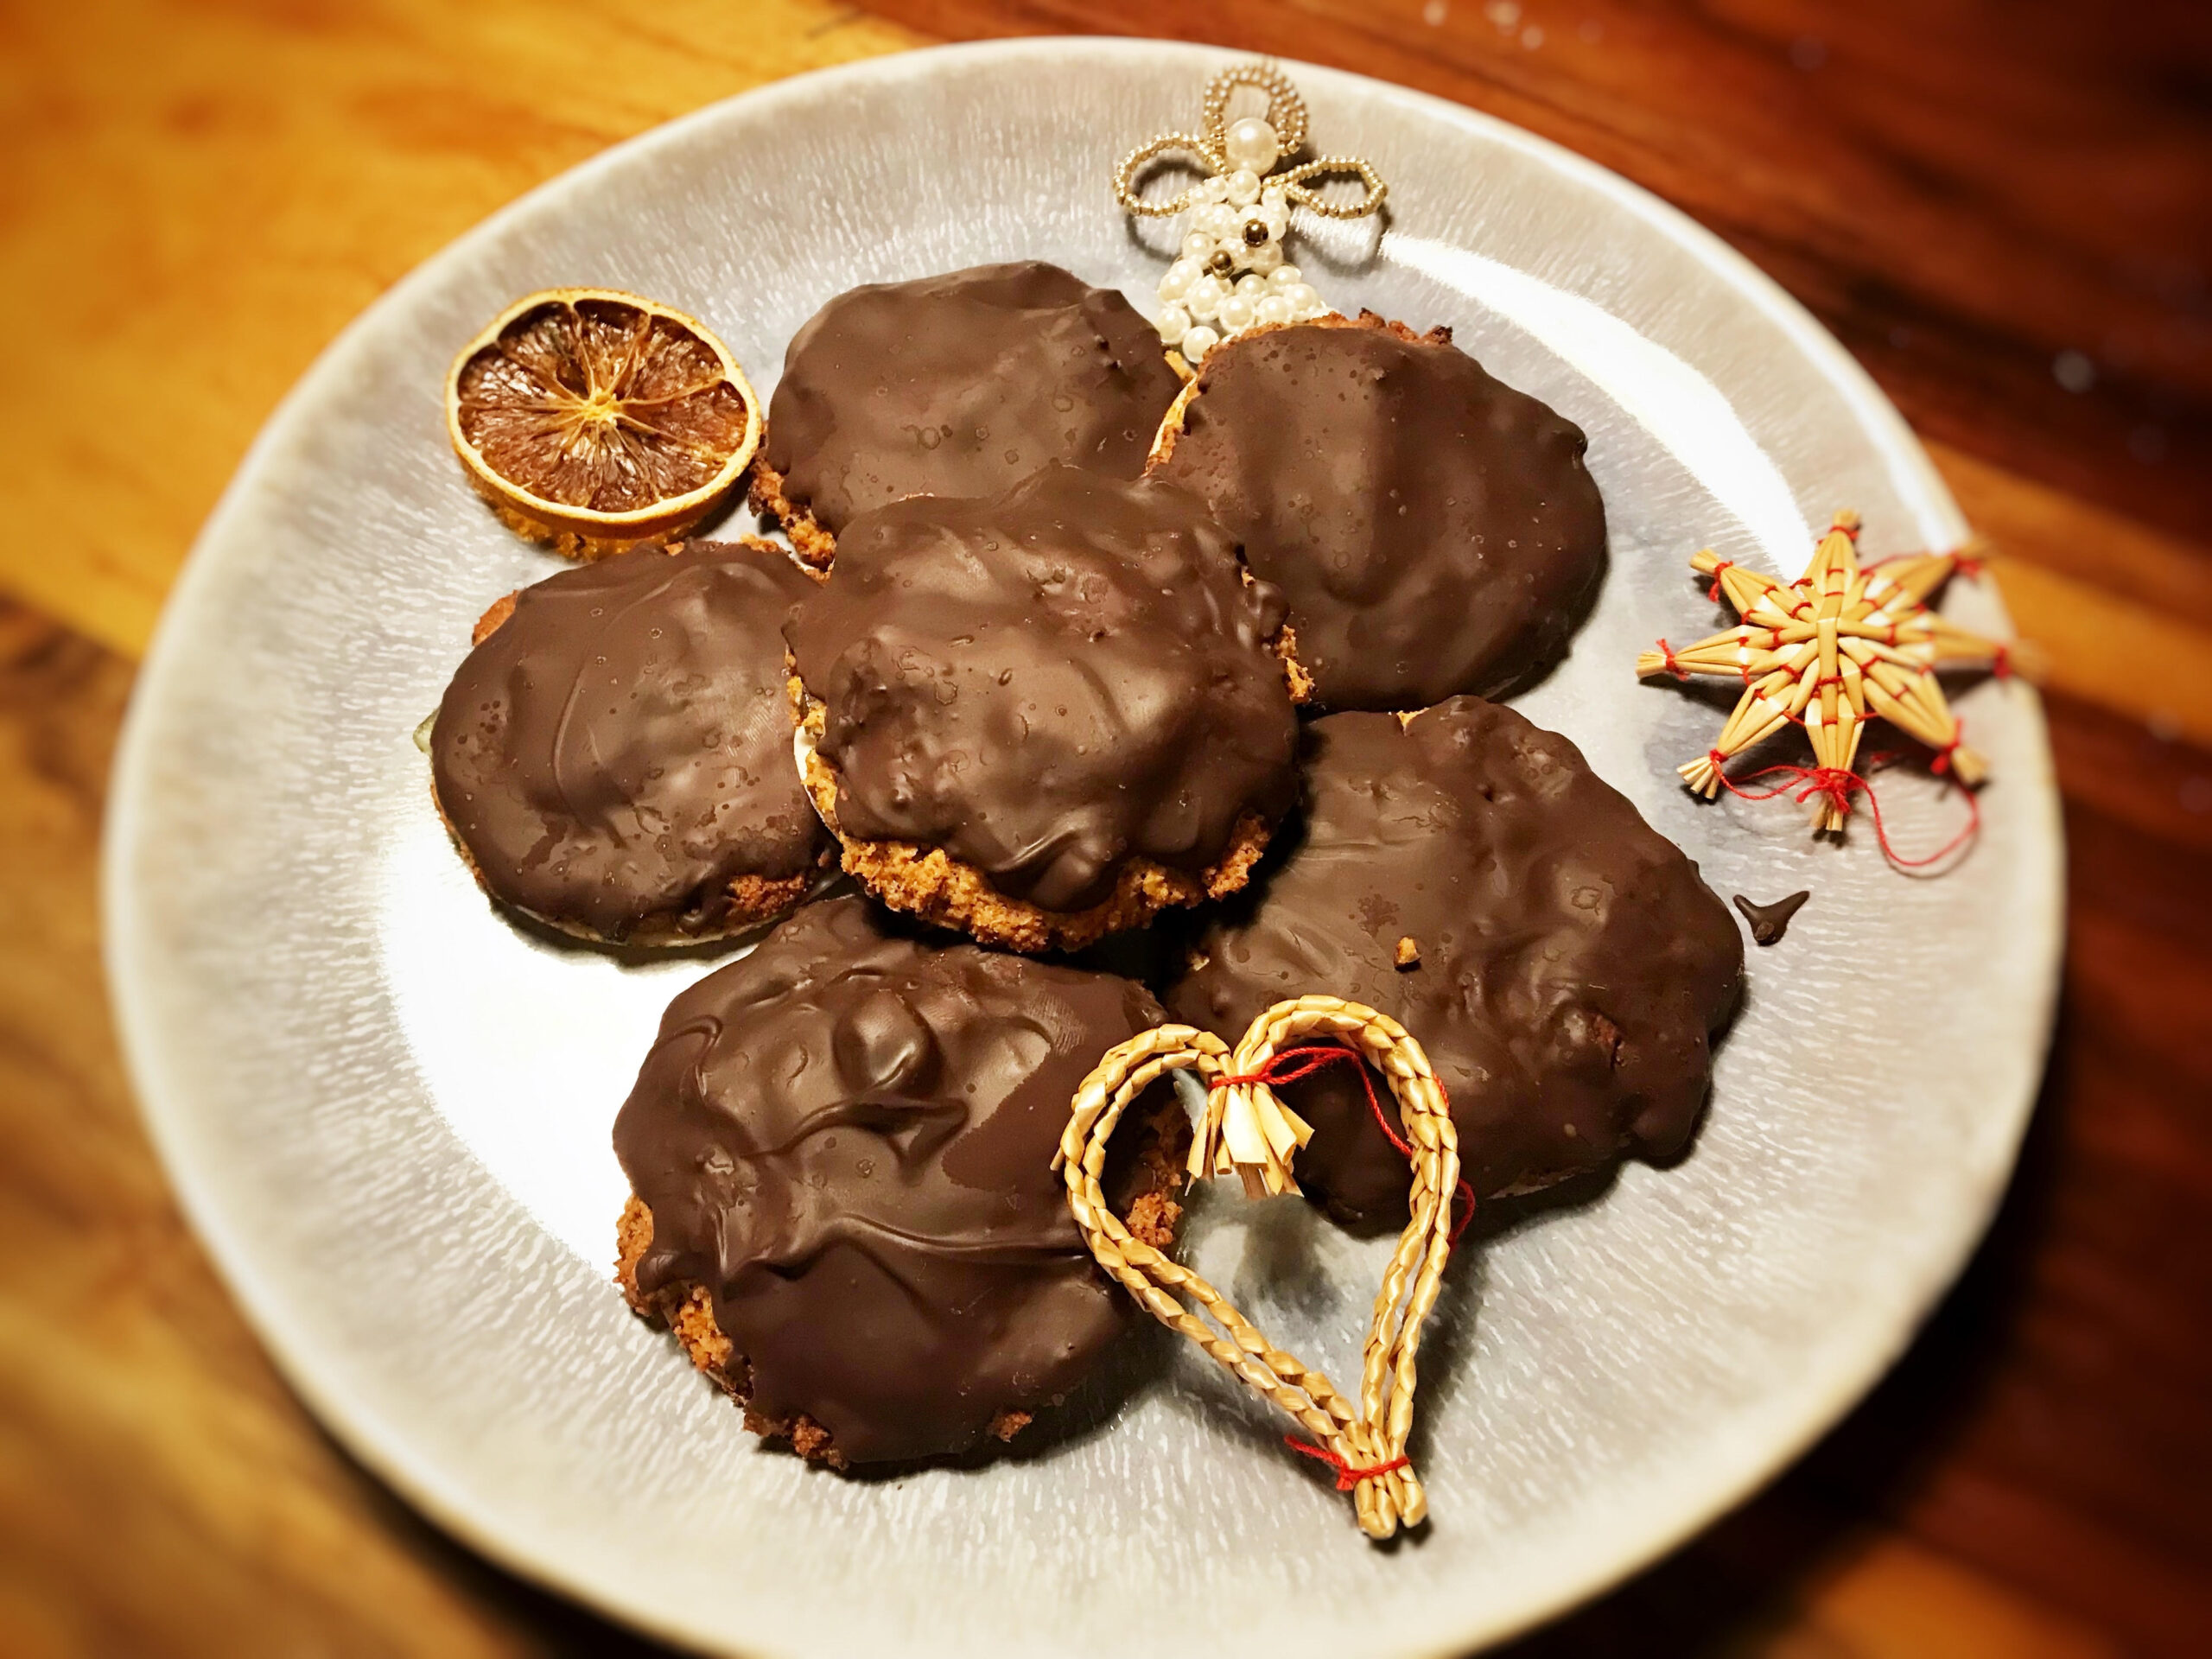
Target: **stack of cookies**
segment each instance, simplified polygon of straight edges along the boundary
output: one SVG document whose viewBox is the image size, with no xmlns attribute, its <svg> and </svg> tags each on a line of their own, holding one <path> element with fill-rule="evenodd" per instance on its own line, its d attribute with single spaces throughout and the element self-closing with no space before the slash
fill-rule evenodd
<svg viewBox="0 0 2212 1659">
<path fill-rule="evenodd" d="M 1743 957 L 1736 926 L 1688 861 L 1592 773 L 1572 744 L 1495 702 L 1557 662 L 1603 577 L 1606 528 L 1580 429 L 1491 375 L 1449 339 L 1363 315 L 1254 329 L 1220 346 L 1184 381 L 1122 296 L 1033 262 L 861 288 L 830 302 L 791 341 L 751 480 L 752 501 L 788 538 L 639 548 L 565 571 L 492 607 L 429 734 L 438 808 L 488 893 L 538 928 L 631 950 L 768 936 L 675 1000 L 614 1130 L 632 1195 L 620 1224 L 620 1281 L 767 1434 L 836 1466 L 990 1453 L 1071 1391 L 1137 1314 L 1090 1259 L 1051 1166 L 1071 1094 L 1105 1048 L 1171 1016 L 1235 1039 L 1267 1005 L 1310 991 L 1340 994 L 1395 1015 L 1424 1044 L 1446 1090 L 1478 1198 L 1528 1193 L 1683 1149 L 1706 1096 L 1710 1040 L 1734 1007 Z M 1335 1220 L 1364 1232 L 1404 1224 L 1408 1173 L 1353 1080 L 1330 1068 L 1283 1090 L 1316 1131 L 1298 1173 Z M 1189 1125 L 1164 1088 L 1118 1140 L 1111 1192 L 1140 1237 L 1173 1246 Z"/>
</svg>

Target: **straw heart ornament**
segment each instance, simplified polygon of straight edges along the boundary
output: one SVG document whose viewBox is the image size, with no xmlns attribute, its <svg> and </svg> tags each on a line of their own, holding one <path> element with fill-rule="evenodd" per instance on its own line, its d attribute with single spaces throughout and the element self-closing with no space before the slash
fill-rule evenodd
<svg viewBox="0 0 2212 1659">
<path fill-rule="evenodd" d="M 1159 282 L 1159 334 L 1187 365 L 1194 365 L 1224 339 L 1255 326 L 1279 325 L 1326 315 L 1331 308 L 1283 255 L 1282 244 L 1294 206 L 1332 219 L 1350 219 L 1376 213 L 1387 196 L 1387 187 L 1371 165 L 1360 158 L 1329 156 L 1294 163 L 1307 136 L 1307 114 L 1302 98 L 1273 63 L 1255 61 L 1222 71 L 1206 86 L 1199 133 L 1166 132 L 1135 148 L 1115 174 L 1114 194 L 1126 212 L 1145 217 L 1191 216 L 1176 258 Z M 1207 176 L 1169 199 L 1154 200 L 1138 194 L 1137 180 L 1152 163 L 1171 156 L 1197 165 Z M 1238 87 L 1255 89 L 1267 97 L 1267 115 L 1229 119 L 1230 101 Z M 1332 202 L 1316 186 L 1330 176 L 1357 176 L 1364 190 L 1357 202 Z"/>
<path fill-rule="evenodd" d="M 1638 676 L 1710 677 L 1739 680 L 1744 690 L 1719 737 L 1707 753 L 1677 769 L 1693 790 L 1712 799 L 1723 789 L 1757 800 L 1794 791 L 1800 804 L 1815 804 L 1815 832 L 1840 832 L 1859 792 L 1867 795 L 1884 855 L 1907 869 L 1936 863 L 1970 841 L 1979 827 L 1979 807 L 1969 791 L 1967 823 L 1948 842 L 1923 858 L 1902 858 L 1891 845 L 1872 786 L 1856 766 L 1866 723 L 1878 715 L 1936 751 L 1932 769 L 1973 790 L 1987 777 L 1985 760 L 1968 746 L 1936 677 L 1939 668 L 1986 662 L 2000 677 L 2012 672 L 2012 647 L 1955 626 L 1929 608 L 1929 599 L 1953 574 L 1980 568 L 1967 553 L 1915 554 L 1861 566 L 1857 556 L 1858 515 L 1839 512 L 1802 577 L 1786 584 L 1702 550 L 1690 562 L 1742 617 L 1739 625 L 1677 650 L 1663 638 L 1637 661 Z M 1766 790 L 1746 790 L 1724 770 L 1728 760 L 1788 725 L 1804 729 L 1815 765 L 1767 767 L 1752 777 L 1783 776 L 1789 780 Z"/>
<path fill-rule="evenodd" d="M 1287 1444 L 1336 1470 L 1338 1490 L 1352 1494 L 1358 1526 L 1376 1541 L 1427 1519 L 1427 1499 L 1405 1449 L 1413 1419 L 1420 1332 L 1434 1304 L 1447 1258 L 1472 1208 L 1472 1192 L 1460 1178 L 1458 1140 L 1445 1094 L 1417 1041 L 1386 1014 L 1332 996 L 1309 995 L 1271 1007 L 1255 1021 L 1234 1052 L 1211 1033 L 1173 1023 L 1143 1033 L 1109 1051 L 1077 1090 L 1055 1162 L 1065 1179 L 1071 1211 L 1095 1258 L 1155 1319 L 1190 1338 L 1232 1375 L 1282 1409 L 1313 1438 Z M 1384 1273 L 1364 1350 L 1357 1403 L 1344 1396 L 1325 1376 L 1269 1342 L 1209 1281 L 1135 1236 L 1107 1203 L 1101 1185 L 1109 1139 L 1127 1107 L 1169 1071 L 1189 1070 L 1206 1085 L 1206 1108 L 1190 1157 L 1192 1177 L 1235 1173 L 1252 1197 L 1297 1191 L 1289 1165 L 1312 1131 L 1274 1096 L 1274 1088 L 1331 1063 L 1357 1067 L 1376 1121 L 1409 1161 L 1411 1216 Z M 1392 1127 L 1368 1078 L 1370 1066 L 1382 1073 L 1399 1107 L 1400 1128 Z"/>
</svg>

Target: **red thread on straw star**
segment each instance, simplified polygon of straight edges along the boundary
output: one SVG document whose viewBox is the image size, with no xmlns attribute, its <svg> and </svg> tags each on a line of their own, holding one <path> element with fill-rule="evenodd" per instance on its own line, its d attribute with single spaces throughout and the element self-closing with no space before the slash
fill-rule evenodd
<svg viewBox="0 0 2212 1659">
<path fill-rule="evenodd" d="M 1720 783 L 1732 794 L 1747 800 L 1771 799 L 1802 785 L 1794 798 L 1801 805 L 1820 797 L 1841 817 L 1851 813 L 1853 795 L 1863 792 L 1866 797 L 1879 846 L 1887 860 L 1902 869 L 1920 869 L 1939 863 L 1977 836 L 1980 823 L 1979 799 L 1970 790 L 1964 794 L 1968 810 L 1967 822 L 1951 838 L 1929 855 L 1907 859 L 1897 851 L 1887 833 L 1878 797 L 1869 779 L 1855 772 L 1783 764 L 1754 772 L 1745 782 L 1751 784 L 1769 776 L 1783 775 L 1793 780 L 1765 790 L 1748 790 L 1722 772 Z M 1944 771 L 1948 756 L 1939 753 L 1933 770 Z"/>
</svg>

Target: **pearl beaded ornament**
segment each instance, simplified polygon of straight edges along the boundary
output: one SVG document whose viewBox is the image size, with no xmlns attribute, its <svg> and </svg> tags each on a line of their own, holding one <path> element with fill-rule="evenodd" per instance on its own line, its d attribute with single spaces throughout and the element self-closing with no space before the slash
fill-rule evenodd
<svg viewBox="0 0 2212 1659">
<path fill-rule="evenodd" d="M 1228 175 L 1226 203 L 1203 197 L 1192 211 L 1179 257 L 1160 280 L 1159 295 L 1164 304 L 1156 325 L 1164 343 L 1193 364 L 1215 345 L 1261 322 L 1281 324 L 1325 315 L 1331 309 L 1283 259 L 1281 239 L 1289 226 L 1287 197 L 1280 184 L 1261 185 L 1257 174 L 1247 167 Z M 1267 121 L 1246 117 L 1230 130 L 1241 137 L 1243 158 L 1280 156 L 1280 145 L 1274 129 Z M 1262 302 L 1273 299 L 1263 315 Z M 1287 270 L 1287 281 L 1274 281 Z"/>
<path fill-rule="evenodd" d="M 1126 211 L 1152 218 L 1188 213 L 1179 256 L 1160 279 L 1158 330 L 1166 345 L 1193 365 L 1222 340 L 1255 326 L 1276 326 L 1330 315 L 1332 308 L 1285 259 L 1282 246 L 1294 205 L 1338 219 L 1363 217 L 1380 208 L 1388 188 L 1369 163 L 1357 158 L 1325 157 L 1275 171 L 1306 143 L 1306 113 L 1302 99 L 1275 65 L 1262 62 L 1240 65 L 1214 76 L 1206 89 L 1201 135 L 1167 132 L 1130 152 L 1116 175 L 1115 194 Z M 1135 194 L 1135 180 L 1148 162 L 1172 152 L 1195 158 L 1208 175 L 1169 200 L 1154 202 Z M 1336 173 L 1357 175 L 1367 194 L 1349 205 L 1325 200 L 1309 182 Z M 1226 120 L 1230 97 L 1239 86 L 1256 88 L 1268 98 L 1267 116 Z"/>
</svg>

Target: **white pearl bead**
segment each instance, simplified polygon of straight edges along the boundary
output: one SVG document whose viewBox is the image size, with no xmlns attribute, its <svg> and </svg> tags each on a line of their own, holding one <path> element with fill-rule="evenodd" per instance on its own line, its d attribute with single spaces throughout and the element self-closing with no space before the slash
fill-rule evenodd
<svg viewBox="0 0 2212 1659">
<path fill-rule="evenodd" d="M 1184 238 L 1180 251 L 1183 258 L 1202 264 L 1213 251 L 1216 245 L 1212 238 L 1194 229 Z"/>
<path fill-rule="evenodd" d="M 1281 156 L 1280 140 L 1269 123 L 1255 117 L 1245 117 L 1230 124 L 1225 136 L 1224 149 L 1228 157 L 1234 164 L 1263 175 L 1274 166 Z"/>
<path fill-rule="evenodd" d="M 1286 289 L 1302 282 L 1301 274 L 1294 265 L 1281 264 L 1268 273 L 1268 279 L 1272 286 L 1279 289 Z"/>
<path fill-rule="evenodd" d="M 1261 324 L 1277 325 L 1287 323 L 1293 320 L 1293 310 L 1288 302 L 1279 295 L 1271 294 L 1256 301 L 1254 306 L 1255 321 Z M 1166 326 L 1163 321 L 1162 334 L 1166 334 Z"/>
<path fill-rule="evenodd" d="M 1224 333 L 1234 334 L 1249 327 L 1255 320 L 1255 306 L 1251 300 L 1242 296 L 1232 295 L 1219 307 L 1218 321 Z"/>
<path fill-rule="evenodd" d="M 1198 197 L 1202 201 L 1215 203 L 1225 201 L 1228 194 L 1228 182 L 1223 176 L 1214 175 L 1205 180 L 1198 188 Z"/>
<path fill-rule="evenodd" d="M 1233 292 L 1255 302 L 1267 292 L 1267 283 L 1264 276 L 1249 272 L 1237 277 L 1233 285 Z"/>
<path fill-rule="evenodd" d="M 1298 312 L 1297 321 L 1308 321 L 1332 315 L 1332 308 L 1325 302 L 1317 299 L 1314 302 Z"/>
<path fill-rule="evenodd" d="M 1249 168 L 1240 168 L 1228 176 L 1227 184 L 1227 201 L 1240 206 L 1249 206 L 1259 200 L 1260 186 L 1257 175 Z"/>
<path fill-rule="evenodd" d="M 1320 305 L 1318 291 L 1302 282 L 1287 285 L 1282 291 L 1282 296 L 1297 312 L 1305 313 L 1311 308 Z"/>
<path fill-rule="evenodd" d="M 1192 317 L 1201 321 L 1208 321 L 1214 318 L 1228 292 L 1225 285 L 1214 276 L 1204 275 L 1191 283 L 1184 296 L 1184 307 Z"/>
<path fill-rule="evenodd" d="M 1270 207 L 1263 204 L 1259 210 L 1263 221 L 1268 227 L 1271 238 L 1278 240 L 1286 234 L 1288 227 L 1288 213 L 1287 209 L 1279 206 Z"/>
<path fill-rule="evenodd" d="M 1194 361 L 1202 358 L 1219 343 L 1221 336 L 1214 328 L 1201 324 L 1192 328 L 1183 336 L 1179 349 L 1186 361 Z"/>
<path fill-rule="evenodd" d="M 1157 290 L 1162 300 L 1173 301 L 1179 299 L 1201 274 L 1201 266 L 1193 259 L 1179 259 L 1171 264 L 1161 276 Z"/>
<path fill-rule="evenodd" d="M 1287 208 L 1287 192 L 1282 185 L 1276 183 L 1263 183 L 1261 199 L 1263 205 Z"/>
<path fill-rule="evenodd" d="M 1164 341 L 1171 346 L 1182 338 L 1192 324 L 1192 320 L 1184 308 L 1171 305 L 1161 312 L 1156 324 L 1158 332 Z"/>
<path fill-rule="evenodd" d="M 1192 224 L 1196 231 L 1218 242 L 1233 238 L 1240 219 L 1236 210 L 1224 204 L 1213 203 L 1200 207 L 1192 213 Z"/>
<path fill-rule="evenodd" d="M 1281 266 L 1282 256 L 1279 243 L 1270 241 L 1256 249 L 1249 250 L 1245 256 L 1245 263 L 1250 270 L 1263 278 L 1270 277 L 1272 273 Z"/>
</svg>

